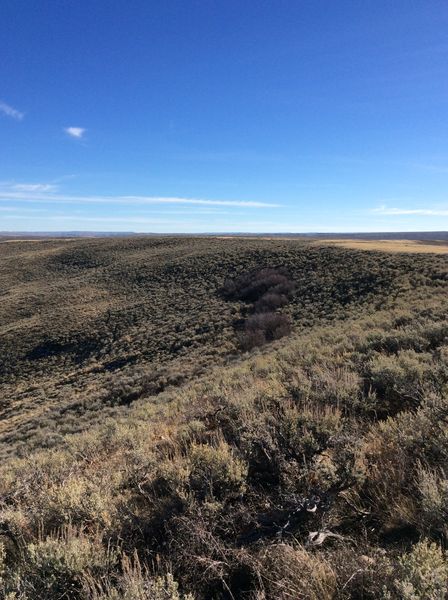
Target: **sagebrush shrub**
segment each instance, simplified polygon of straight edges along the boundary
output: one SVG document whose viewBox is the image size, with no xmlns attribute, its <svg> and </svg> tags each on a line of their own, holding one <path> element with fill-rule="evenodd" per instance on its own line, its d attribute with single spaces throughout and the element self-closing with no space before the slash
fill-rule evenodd
<svg viewBox="0 0 448 600">
<path fill-rule="evenodd" d="M 233 451 L 227 443 L 223 441 L 216 447 L 205 445 L 195 445 L 190 448 L 189 459 L 191 467 L 190 476 L 190 483 L 191 487 L 199 496 L 220 499 L 233 495 L 237 495 L 243 492 L 245 488 L 245 482 L 247 474 L 247 466 L 241 459 L 235 456 Z"/>
<path fill-rule="evenodd" d="M 337 583 L 335 574 L 331 567 L 325 559 L 314 555 L 302 547 L 295 547 L 285 544 L 275 544 L 263 551 L 260 558 L 261 567 L 260 574 L 265 592 L 260 597 L 268 600 L 272 599 L 285 600 L 297 599 L 320 600 L 332 600 L 335 596 Z"/>
<path fill-rule="evenodd" d="M 448 540 L 448 481 L 443 469 L 431 470 L 420 467 L 417 473 L 417 488 L 420 493 L 420 503 L 421 509 L 419 515 L 419 525 L 425 533 L 438 534 Z"/>
<path fill-rule="evenodd" d="M 440 547 L 436 544 L 423 540 L 415 545 L 411 552 L 403 555 L 399 558 L 399 577 L 396 578 L 395 584 L 400 597 L 404 600 L 445 600 L 448 593 L 448 563 Z"/>
<path fill-rule="evenodd" d="M 21 559 L 15 570 L 11 573 L 7 568 L 3 578 L 3 587 L 5 592 L 9 593 L 11 598 L 22 598 L 29 600 L 68 598 L 75 600 L 84 600 L 83 588 L 85 579 L 89 574 L 94 574 L 96 578 L 107 574 L 115 564 L 117 559 L 117 554 L 113 551 L 104 547 L 99 537 L 88 536 L 68 526 L 60 535 L 41 539 L 28 545 L 22 552 Z"/>
<path fill-rule="evenodd" d="M 377 409 L 386 411 L 391 414 L 407 408 L 418 406 L 422 398 L 423 386 L 432 380 L 434 373 L 434 366 L 431 354 L 427 353 L 419 353 L 412 350 L 403 350 L 394 355 L 386 355 L 379 353 L 372 357 L 367 365 L 367 380 L 375 391 L 379 400 Z"/>
</svg>

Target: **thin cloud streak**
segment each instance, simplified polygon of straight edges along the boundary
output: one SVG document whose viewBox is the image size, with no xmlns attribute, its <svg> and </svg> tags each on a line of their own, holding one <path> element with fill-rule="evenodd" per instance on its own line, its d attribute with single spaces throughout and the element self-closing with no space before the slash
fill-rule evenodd
<svg viewBox="0 0 448 600">
<path fill-rule="evenodd" d="M 222 206 L 252 208 L 271 208 L 280 207 L 281 204 L 252 201 L 217 200 L 174 197 L 130 196 L 83 196 L 49 193 L 19 191 L 13 189 L 0 192 L 0 201 L 5 200 L 11 201 L 32 202 L 73 203 L 84 203 L 136 205 L 146 205 L 169 204 L 210 206 Z"/>
<path fill-rule="evenodd" d="M 4 102 L 0 100 L 0 113 L 1 113 L 16 120 L 21 120 L 23 119 L 25 115 L 21 112 Z"/>
<path fill-rule="evenodd" d="M 398 208 L 382 206 L 378 208 L 372 209 L 372 212 L 383 215 L 390 216 L 416 215 L 423 216 L 448 216 L 448 209 L 412 209 Z"/>
<path fill-rule="evenodd" d="M 38 183 L 34 184 L 15 184 L 10 187 L 15 190 L 19 192 L 52 192 L 57 190 L 59 187 L 53 184 L 47 184 Z"/>
<path fill-rule="evenodd" d="M 47 222 L 53 221 L 60 222 L 99 223 L 126 223 L 148 225 L 179 225 L 180 223 L 165 219 L 141 217 L 126 217 L 94 216 L 94 217 L 74 215 L 47 215 L 34 218 Z M 16 214 L 7 215 L 7 218 L 13 220 L 27 220 L 30 218 L 26 215 Z"/>
</svg>

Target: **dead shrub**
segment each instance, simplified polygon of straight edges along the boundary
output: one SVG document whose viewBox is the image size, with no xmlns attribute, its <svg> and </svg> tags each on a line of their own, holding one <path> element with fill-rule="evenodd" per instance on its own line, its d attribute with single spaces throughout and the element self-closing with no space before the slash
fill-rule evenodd
<svg viewBox="0 0 448 600">
<path fill-rule="evenodd" d="M 193 594 L 181 594 L 178 584 L 170 573 L 153 577 L 149 574 L 148 569 L 141 565 L 137 555 L 131 559 L 125 555 L 122 559 L 119 577 L 104 578 L 99 582 L 87 576 L 84 582 L 85 597 L 91 600 L 194 600 Z"/>
</svg>

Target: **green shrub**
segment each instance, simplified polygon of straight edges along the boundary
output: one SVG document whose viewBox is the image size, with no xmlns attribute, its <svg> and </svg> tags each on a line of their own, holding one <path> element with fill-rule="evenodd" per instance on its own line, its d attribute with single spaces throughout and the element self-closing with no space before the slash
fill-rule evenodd
<svg viewBox="0 0 448 600">
<path fill-rule="evenodd" d="M 376 354 L 368 363 L 366 376 L 369 383 L 380 399 L 377 408 L 380 412 L 384 411 L 389 414 L 394 414 L 401 410 L 418 406 L 422 398 L 423 385 L 431 381 L 434 374 L 434 364 L 430 353 L 418 353 L 413 350 L 404 350 L 395 355 Z"/>
<path fill-rule="evenodd" d="M 235 456 L 229 445 L 222 440 L 217 447 L 205 445 L 193 445 L 190 450 L 189 459 L 191 467 L 190 476 L 190 485 L 193 491 L 200 497 L 207 497 L 221 499 L 231 496 L 238 495 L 244 492 L 247 473 L 247 466 L 242 460 Z"/>
<path fill-rule="evenodd" d="M 430 543 L 424 540 L 415 545 L 410 553 L 402 555 L 399 560 L 399 577 L 394 581 L 400 598 L 404 600 L 445 600 L 448 592 L 448 564 L 440 547 L 434 543 Z"/>
<path fill-rule="evenodd" d="M 439 534 L 448 540 L 448 481 L 442 469 L 434 470 L 428 470 L 422 467 L 417 471 L 417 488 L 420 493 L 419 527 L 427 534 Z"/>
<path fill-rule="evenodd" d="M 88 536 L 69 527 L 64 530 L 59 537 L 48 537 L 31 544 L 23 551 L 21 561 L 17 569 L 13 573 L 7 571 L 4 577 L 6 590 L 10 593 L 16 593 L 18 598 L 25 598 L 29 600 L 54 599 L 58 598 L 83 599 L 83 587 L 85 578 L 89 574 L 99 577 L 106 575 L 113 566 L 117 558 L 116 553 L 105 549 L 98 537 Z"/>
</svg>

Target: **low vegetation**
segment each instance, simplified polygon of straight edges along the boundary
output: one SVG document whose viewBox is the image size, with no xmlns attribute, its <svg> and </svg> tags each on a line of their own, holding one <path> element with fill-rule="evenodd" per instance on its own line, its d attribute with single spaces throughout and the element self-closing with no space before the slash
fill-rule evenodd
<svg viewBox="0 0 448 600">
<path fill-rule="evenodd" d="M 76 600 L 343 599 L 443 600 L 447 596 L 448 418 L 448 329 L 447 310 L 448 265 L 442 256 L 371 253 L 337 248 L 320 248 L 304 242 L 272 240 L 184 240 L 84 240 L 64 243 L 48 242 L 33 251 L 17 241 L 3 261 L 1 276 L 9 281 L 5 300 L 16 312 L 2 321 L 4 410 L 3 461 L 0 472 L 0 593 L 9 600 L 72 598 Z M 264 320 L 287 316 L 292 331 L 281 339 L 265 336 L 262 347 L 241 348 L 241 332 L 266 331 Z M 163 343 L 163 335 L 190 335 L 207 320 L 215 325 L 179 354 Z M 65 299 L 73 283 L 72 298 L 101 283 L 103 290 L 85 313 Z M 42 303 L 40 321 L 34 321 L 44 279 L 58 299 L 60 318 L 55 304 Z M 23 293 L 38 289 L 26 315 Z M 27 255 L 14 272 L 14 253 Z M 46 343 L 44 354 L 29 354 Z M 23 336 L 15 346 L 12 331 Z M 86 350 L 80 342 L 94 340 Z M 134 281 L 142 276 L 142 290 Z"/>
</svg>

